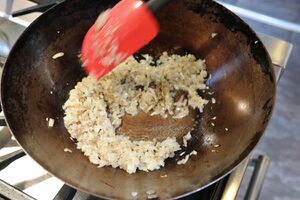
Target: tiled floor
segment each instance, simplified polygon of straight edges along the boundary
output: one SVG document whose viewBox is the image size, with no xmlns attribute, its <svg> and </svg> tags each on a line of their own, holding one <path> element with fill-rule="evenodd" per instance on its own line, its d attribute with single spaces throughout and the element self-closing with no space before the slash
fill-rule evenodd
<svg viewBox="0 0 300 200">
<path fill-rule="evenodd" d="M 263 200 L 300 200 L 300 130 L 298 126 L 300 123 L 300 102 L 298 98 L 300 95 L 300 59 L 298 59 L 300 54 L 300 34 L 291 32 L 245 19 L 255 30 L 281 38 L 291 42 L 295 45 L 286 70 L 278 85 L 277 96 L 277 100 L 273 116 L 265 135 L 255 151 L 255 153 L 263 153 L 268 155 L 271 159 L 270 167 L 266 179 L 260 198 Z M 222 0 L 225 2 L 232 3 L 245 8 L 279 18 L 295 22 L 300 24 L 300 0 L 288 0 L 284 1 L 278 0 Z"/>
</svg>

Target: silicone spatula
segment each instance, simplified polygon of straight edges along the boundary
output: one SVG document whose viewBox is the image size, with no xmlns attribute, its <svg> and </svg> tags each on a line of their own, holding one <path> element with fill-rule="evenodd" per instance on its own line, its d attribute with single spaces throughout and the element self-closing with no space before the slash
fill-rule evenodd
<svg viewBox="0 0 300 200">
<path fill-rule="evenodd" d="M 158 23 L 153 14 L 169 2 L 171 0 L 151 0 L 146 3 L 141 0 L 122 0 L 111 9 L 101 13 L 99 17 L 86 34 L 83 41 L 81 51 L 81 59 L 87 73 L 93 75 L 98 79 L 102 77 L 123 61 L 155 38 L 159 31 Z"/>
</svg>

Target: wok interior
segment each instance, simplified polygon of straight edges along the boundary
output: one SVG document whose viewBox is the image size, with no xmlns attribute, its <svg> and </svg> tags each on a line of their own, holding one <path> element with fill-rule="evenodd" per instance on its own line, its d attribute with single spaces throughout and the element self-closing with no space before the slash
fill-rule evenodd
<svg viewBox="0 0 300 200">
<path fill-rule="evenodd" d="M 155 190 L 161 199 L 169 198 L 181 195 L 204 186 L 228 172 L 248 155 L 263 133 L 270 115 L 274 101 L 274 76 L 268 56 L 261 43 L 249 27 L 214 2 L 206 1 L 181 0 L 173 2 L 158 14 L 161 31 L 159 36 L 141 51 L 156 56 L 166 50 L 171 53 L 183 53 L 187 52 L 195 54 L 198 58 L 205 59 L 211 78 L 207 82 L 217 101 L 216 104 L 209 103 L 205 108 L 196 128 L 192 133 L 193 139 L 185 151 L 197 150 L 198 155 L 191 157 L 186 165 L 177 165 L 178 154 L 174 159 L 168 159 L 164 168 L 151 172 L 141 172 L 131 175 L 122 170 L 109 167 L 98 168 L 89 161 L 70 139 L 63 122 L 63 114 L 62 106 L 68 97 L 68 93 L 85 74 L 81 68 L 78 58 L 79 51 L 84 34 L 100 12 L 116 3 L 116 1 L 74 0 L 63 3 L 41 17 L 25 32 L 14 48 L 7 61 L 2 80 L 2 102 L 7 121 L 15 137 L 29 155 L 47 170 L 68 184 L 90 193 L 107 198 L 131 198 L 131 191 L 137 191 L 141 199 L 145 198 L 147 190 Z M 219 145 L 216 152 L 202 145 L 203 135 L 214 135 Z M 53 128 L 48 128 L 46 120 L 47 116 L 56 120 Z M 54 60 L 51 56 L 61 51 L 65 53 L 64 57 Z M 64 148 L 72 149 L 73 153 L 65 153 Z M 210 125 L 214 116 L 218 117 L 213 121 L 215 126 Z M 215 38 L 210 37 L 212 33 L 218 33 Z M 167 178 L 160 177 L 167 174 Z M 52 89 L 53 95 L 49 94 Z M 225 128 L 229 129 L 228 133 Z"/>
</svg>

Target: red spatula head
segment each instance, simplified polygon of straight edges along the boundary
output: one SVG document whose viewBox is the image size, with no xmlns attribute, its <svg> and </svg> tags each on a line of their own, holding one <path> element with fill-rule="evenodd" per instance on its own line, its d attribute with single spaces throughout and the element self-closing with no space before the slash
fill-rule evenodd
<svg viewBox="0 0 300 200">
<path fill-rule="evenodd" d="M 110 10 L 108 10 L 100 15 L 96 22 L 89 30 L 85 36 L 82 46 L 82 53 L 81 58 L 87 73 L 92 74 L 98 79 L 105 75 L 117 65 L 123 61 L 128 57 L 151 41 L 159 32 L 158 24 L 155 18 L 142 0 L 123 0 Z"/>
</svg>

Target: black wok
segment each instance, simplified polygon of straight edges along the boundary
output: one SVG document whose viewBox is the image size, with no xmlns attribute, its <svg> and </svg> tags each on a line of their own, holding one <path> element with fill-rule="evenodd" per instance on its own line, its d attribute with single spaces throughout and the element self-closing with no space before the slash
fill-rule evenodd
<svg viewBox="0 0 300 200">
<path fill-rule="evenodd" d="M 207 82 L 218 103 L 207 105 L 199 121 L 199 126 L 193 131 L 194 137 L 189 148 L 198 150 L 198 155 L 191 158 L 186 165 L 176 165 L 176 158 L 167 160 L 165 168 L 151 172 L 141 172 L 131 175 L 122 170 L 109 167 L 99 168 L 91 164 L 88 160 L 70 139 L 63 122 L 64 113 L 61 107 L 68 97 L 68 93 L 82 77 L 86 76 L 80 65 L 78 56 L 83 36 L 101 11 L 113 6 L 117 1 L 83 0 L 72 0 L 63 2 L 45 13 L 31 24 L 15 44 L 8 58 L 3 71 L 1 87 L 1 99 L 6 121 L 11 131 L 26 153 L 52 174 L 72 186 L 79 189 L 98 196 L 111 199 L 130 199 L 132 190 L 139 192 L 139 199 L 145 199 L 147 190 L 154 190 L 161 199 L 180 197 L 201 189 L 214 182 L 230 172 L 249 154 L 261 137 L 271 116 L 275 95 L 275 83 L 274 74 L 269 57 L 263 45 L 252 30 L 243 21 L 226 9 L 211 0 L 175 0 L 157 14 L 162 32 L 157 38 L 141 51 L 150 53 L 155 56 L 165 50 L 174 52 L 173 46 L 179 47 L 179 53 L 189 52 L 194 54 L 198 57 L 206 60 L 208 71 L 213 77 Z M 202 145 L 203 134 L 214 134 L 221 145 L 215 153 Z M 47 116 L 55 119 L 55 124 L 53 128 L 49 128 L 46 121 Z M 66 54 L 61 58 L 54 60 L 51 56 L 61 51 Z M 63 148 L 70 148 L 74 153 L 65 153 Z M 216 115 L 215 126 L 211 126 L 211 119 Z M 211 33 L 218 33 L 212 40 Z M 51 89 L 54 95 L 49 95 Z M 167 178 L 160 177 L 167 174 Z"/>
</svg>

